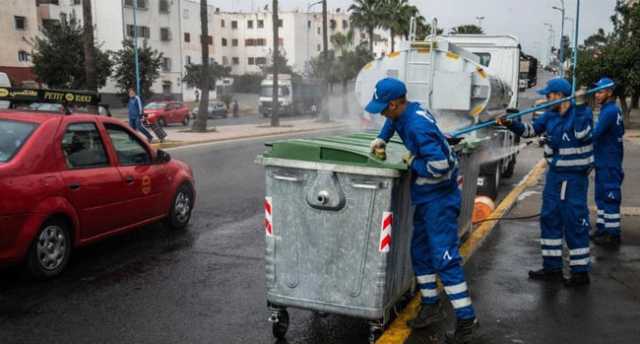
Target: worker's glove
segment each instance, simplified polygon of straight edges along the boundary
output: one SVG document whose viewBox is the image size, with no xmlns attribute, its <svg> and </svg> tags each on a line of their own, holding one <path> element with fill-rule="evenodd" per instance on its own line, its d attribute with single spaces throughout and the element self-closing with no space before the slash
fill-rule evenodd
<svg viewBox="0 0 640 344">
<path fill-rule="evenodd" d="M 454 146 L 458 144 L 463 140 L 464 140 L 464 137 L 458 137 L 446 136 L 446 139 L 449 145 Z"/>
<path fill-rule="evenodd" d="M 505 117 L 501 117 L 496 120 L 497 125 L 507 127 L 511 127 L 513 123 L 513 121 Z"/>
<path fill-rule="evenodd" d="M 411 165 L 415 157 L 409 153 L 406 153 L 402 158 L 403 162 L 408 166 L 412 166 Z"/>
<path fill-rule="evenodd" d="M 370 144 L 371 153 L 375 155 L 378 159 L 385 160 L 386 160 L 386 142 L 379 138 L 374 139 Z"/>
<path fill-rule="evenodd" d="M 576 106 L 580 106 L 585 104 L 586 102 L 587 96 L 587 88 L 585 87 L 581 87 L 575 94 L 575 100 Z"/>
</svg>

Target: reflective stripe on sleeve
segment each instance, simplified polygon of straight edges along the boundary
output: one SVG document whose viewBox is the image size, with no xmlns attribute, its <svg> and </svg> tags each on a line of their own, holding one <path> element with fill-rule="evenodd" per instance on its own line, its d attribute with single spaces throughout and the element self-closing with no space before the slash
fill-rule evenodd
<svg viewBox="0 0 640 344">
<path fill-rule="evenodd" d="M 561 246 L 562 244 L 562 239 L 540 239 L 540 243 L 543 245 L 552 246 Z"/>
<path fill-rule="evenodd" d="M 415 276 L 419 284 L 434 283 L 436 280 L 436 275 L 434 274 L 429 274 L 425 275 Z"/>
<path fill-rule="evenodd" d="M 605 228 L 616 228 L 620 227 L 620 222 L 617 222 L 613 223 L 605 223 Z"/>
<path fill-rule="evenodd" d="M 438 292 L 437 289 L 431 289 L 425 288 L 420 290 L 422 297 L 428 298 L 432 298 L 438 296 Z"/>
<path fill-rule="evenodd" d="M 582 166 L 586 166 L 592 163 L 593 163 L 594 159 L 593 156 L 589 156 L 591 157 L 580 159 L 560 160 L 556 162 L 556 166 L 559 167 L 569 167 Z"/>
<path fill-rule="evenodd" d="M 553 257 L 561 257 L 562 255 L 562 250 L 560 249 L 543 249 L 542 252 L 542 256 Z"/>
<path fill-rule="evenodd" d="M 446 293 L 450 295 L 452 294 L 456 294 L 465 292 L 468 290 L 466 282 L 463 282 L 458 284 L 450 286 L 445 286 L 444 288 Z"/>
<path fill-rule="evenodd" d="M 604 218 L 607 219 L 620 219 L 620 215 L 619 213 L 617 214 L 604 214 Z"/>
<path fill-rule="evenodd" d="M 587 136 L 590 132 L 591 130 L 591 126 L 589 125 L 588 127 L 581 131 L 574 131 L 574 134 L 577 139 L 582 139 Z"/>
<path fill-rule="evenodd" d="M 588 247 L 584 247 L 586 248 L 582 248 L 574 249 L 570 250 L 570 255 L 574 256 L 576 255 L 580 255 L 589 254 L 590 252 L 590 248 Z"/>
<path fill-rule="evenodd" d="M 584 265 L 588 265 L 590 262 L 590 258 L 588 257 L 586 258 L 578 259 L 574 260 L 570 260 L 570 266 Z"/>
<path fill-rule="evenodd" d="M 471 300 L 469 297 L 465 297 L 465 298 L 450 300 L 452 305 L 456 309 L 467 307 L 471 305 Z"/>
<path fill-rule="evenodd" d="M 445 160 L 431 161 L 428 162 L 428 166 L 429 166 L 435 169 L 442 170 L 446 170 L 449 168 L 449 164 L 448 160 L 444 159 Z"/>
<path fill-rule="evenodd" d="M 571 155 L 588 153 L 593 151 L 593 146 L 592 144 L 581 147 L 573 148 L 563 148 L 559 149 L 559 154 L 562 155 Z"/>
</svg>

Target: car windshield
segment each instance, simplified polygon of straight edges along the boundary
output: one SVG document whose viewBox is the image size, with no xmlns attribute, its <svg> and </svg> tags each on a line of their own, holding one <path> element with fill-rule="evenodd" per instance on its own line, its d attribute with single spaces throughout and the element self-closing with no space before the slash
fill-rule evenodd
<svg viewBox="0 0 640 344">
<path fill-rule="evenodd" d="M 262 86 L 260 95 L 263 97 L 272 97 L 273 93 L 273 86 Z M 288 87 L 284 86 L 283 87 L 279 87 L 279 96 L 286 95 L 288 95 Z"/>
<path fill-rule="evenodd" d="M 165 106 L 166 105 L 162 103 L 152 102 L 148 104 L 143 108 L 148 109 L 163 109 Z"/>
<path fill-rule="evenodd" d="M 0 164 L 9 161 L 18 151 L 36 127 L 36 124 L 30 123 L 7 120 L 0 120 Z"/>
</svg>

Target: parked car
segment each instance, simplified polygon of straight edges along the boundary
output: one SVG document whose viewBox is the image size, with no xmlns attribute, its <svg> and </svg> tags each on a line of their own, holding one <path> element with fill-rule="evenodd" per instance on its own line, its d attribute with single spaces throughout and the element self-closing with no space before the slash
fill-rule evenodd
<svg viewBox="0 0 640 344">
<path fill-rule="evenodd" d="M 174 159 L 166 152 L 153 148 L 138 134 L 121 121 L 110 117 L 84 114 L 62 115 L 58 112 L 33 112 L 26 110 L 0 110 L 0 238 L 0 265 L 24 262 L 29 272 L 35 277 L 46 278 L 60 274 L 68 263 L 73 248 L 84 246 L 113 235 L 137 229 L 146 224 L 164 220 L 171 228 L 182 229 L 189 223 L 196 196 L 193 172 L 187 164 Z"/>
<path fill-rule="evenodd" d="M 228 118 L 228 110 L 226 106 L 223 102 L 219 101 L 211 101 L 208 105 L 208 109 L 207 111 L 208 115 L 208 119 L 221 118 Z M 198 105 L 193 109 L 192 114 L 193 118 L 196 118 L 199 110 Z"/>
<path fill-rule="evenodd" d="M 144 113 L 149 123 L 153 124 L 157 122 L 161 126 L 165 127 L 174 123 L 180 123 L 186 126 L 189 124 L 189 110 L 182 102 L 164 101 L 162 102 L 152 102 L 147 104 L 144 108 Z"/>
</svg>

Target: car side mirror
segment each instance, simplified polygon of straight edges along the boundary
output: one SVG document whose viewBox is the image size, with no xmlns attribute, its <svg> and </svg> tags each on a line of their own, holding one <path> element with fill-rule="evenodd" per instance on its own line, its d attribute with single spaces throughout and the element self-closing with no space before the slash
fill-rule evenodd
<svg viewBox="0 0 640 344">
<path fill-rule="evenodd" d="M 163 150 L 159 149 L 158 150 L 156 154 L 155 163 L 160 164 L 169 163 L 167 162 L 171 161 L 171 157 L 170 154 Z"/>
</svg>

